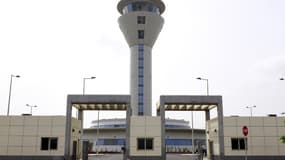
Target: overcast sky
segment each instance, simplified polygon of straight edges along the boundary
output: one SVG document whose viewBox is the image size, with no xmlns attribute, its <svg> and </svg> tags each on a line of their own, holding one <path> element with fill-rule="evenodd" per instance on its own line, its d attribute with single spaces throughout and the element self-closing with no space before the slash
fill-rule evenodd
<svg viewBox="0 0 285 160">
<path fill-rule="evenodd" d="M 223 95 L 224 115 L 231 115 L 250 116 L 250 111 L 245 106 L 258 106 L 253 111 L 254 116 L 263 116 L 269 114 L 279 114 L 285 111 L 285 81 L 279 81 L 280 77 L 285 76 L 285 0 L 164 0 L 167 9 L 163 15 L 165 22 L 164 26 L 153 49 L 153 89 L 153 114 L 155 114 L 155 103 L 159 101 L 159 95 L 206 95 L 206 81 L 195 80 L 197 76 L 209 79 L 210 95 Z M 95 80 L 86 80 L 86 94 L 129 94 L 129 74 L 130 58 L 128 46 L 119 28 L 117 20 L 120 15 L 116 8 L 118 0 L 86 0 L 82 1 L 68 0 L 1 0 L 0 6 L 0 115 L 6 115 L 10 80 L 10 74 L 18 75 L 22 77 L 13 79 L 10 115 L 19 115 L 30 111 L 26 104 L 39 106 L 33 110 L 34 115 L 65 115 L 66 105 L 66 98 L 68 94 L 82 94 L 83 82 L 84 77 L 97 76 Z M 167 117 L 190 120 L 190 113 L 186 112 L 170 113 Z M 96 112 L 85 113 L 85 126 L 89 126 L 92 119 L 97 119 Z M 102 112 L 102 118 L 122 117 L 126 113 Z M 203 114 L 195 113 L 196 127 L 202 127 Z"/>
</svg>

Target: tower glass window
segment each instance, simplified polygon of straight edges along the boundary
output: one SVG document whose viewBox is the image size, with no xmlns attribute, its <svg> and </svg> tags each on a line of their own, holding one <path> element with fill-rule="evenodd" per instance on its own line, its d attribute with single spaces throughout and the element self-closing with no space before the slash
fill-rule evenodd
<svg viewBox="0 0 285 160">
<path fill-rule="evenodd" d="M 139 86 L 143 86 L 144 82 L 143 84 L 144 78 L 142 77 L 138 77 L 138 84 Z"/>
<path fill-rule="evenodd" d="M 145 24 L 145 16 L 138 16 L 137 19 L 137 23 L 140 24 Z"/>
<path fill-rule="evenodd" d="M 144 102 L 144 46 L 143 44 L 139 44 L 138 47 L 138 65 L 137 63 L 138 71 L 138 96 L 137 94 L 138 102 L 138 115 L 142 116 L 143 114 L 144 116 L 144 104 L 143 106 Z"/>
<path fill-rule="evenodd" d="M 125 14 L 130 12 L 139 11 L 146 11 L 155 13 L 160 14 L 159 8 L 152 4 L 153 3 L 143 2 L 133 2 L 135 3 L 131 3 L 127 5 L 127 6 L 123 8 L 123 13 Z"/>
<path fill-rule="evenodd" d="M 139 68 L 138 69 L 138 74 L 143 76 L 144 69 L 141 67 Z M 139 84 L 140 82 L 140 76 L 139 78 Z M 143 81 L 142 80 L 142 82 L 143 82 Z"/>
<path fill-rule="evenodd" d="M 138 30 L 138 39 L 144 39 L 144 30 Z"/>
</svg>

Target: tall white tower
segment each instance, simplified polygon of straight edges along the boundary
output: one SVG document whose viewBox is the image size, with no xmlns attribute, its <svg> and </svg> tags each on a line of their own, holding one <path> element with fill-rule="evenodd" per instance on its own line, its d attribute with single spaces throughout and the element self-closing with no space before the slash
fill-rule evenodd
<svg viewBox="0 0 285 160">
<path fill-rule="evenodd" d="M 130 48 L 131 56 L 130 73 L 130 87 L 131 101 L 132 115 L 145 116 L 151 116 L 152 114 L 152 58 L 152 48 L 162 28 L 164 21 L 161 15 L 164 11 L 165 7 L 164 3 L 160 0 L 122 0 L 117 4 L 118 11 L 123 15 L 119 17 L 119 22 L 120 28 L 123 33 L 128 44 Z"/>
</svg>

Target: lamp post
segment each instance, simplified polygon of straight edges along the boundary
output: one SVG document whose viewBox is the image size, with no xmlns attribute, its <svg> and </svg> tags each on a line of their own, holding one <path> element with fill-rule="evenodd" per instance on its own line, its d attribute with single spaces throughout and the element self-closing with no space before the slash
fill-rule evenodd
<svg viewBox="0 0 285 160">
<path fill-rule="evenodd" d="M 32 108 L 36 108 L 38 106 L 36 105 L 32 105 L 26 104 L 27 107 L 30 107 L 30 113 L 32 116 Z"/>
<path fill-rule="evenodd" d="M 196 78 L 197 80 L 203 80 L 203 81 L 206 81 L 206 87 L 207 87 L 207 96 L 209 96 L 209 83 L 208 83 L 208 79 L 199 77 Z M 192 118 L 193 118 L 193 111 L 192 111 Z M 192 130 L 192 135 L 193 135 L 193 130 Z M 192 139 L 193 139 L 193 136 Z M 193 120 L 192 121 L 193 122 Z M 192 125 L 194 125 L 192 124 Z M 206 128 L 206 127 L 205 128 Z M 206 130 L 206 129 L 205 129 Z M 207 134 L 207 133 L 206 133 Z"/>
<path fill-rule="evenodd" d="M 285 80 L 282 76 L 280 79 L 281 81 Z M 283 113 L 279 113 L 284 116 L 285 114 L 285 112 L 281 112 Z"/>
<path fill-rule="evenodd" d="M 207 85 L 207 96 L 209 96 L 209 86 L 208 79 L 202 78 L 200 77 L 198 77 L 195 79 L 202 80 L 206 81 Z"/>
<path fill-rule="evenodd" d="M 247 106 L 246 108 L 250 109 L 250 114 L 252 118 L 252 109 L 257 107 L 255 106 L 255 104 L 254 106 Z"/>
<path fill-rule="evenodd" d="M 83 95 L 85 95 L 85 81 L 87 80 L 94 79 L 97 77 L 93 76 L 91 77 L 83 78 Z M 99 131 L 97 126 L 97 138 L 96 143 L 98 143 L 98 137 Z M 83 112 L 82 113 L 82 118 L 81 122 L 83 122 Z M 99 119 L 99 109 L 98 111 L 98 121 Z M 82 136 L 83 134 L 83 129 L 82 131 Z M 83 127 L 83 123 L 82 124 L 82 129 Z M 98 152 L 97 150 L 97 154 L 98 156 Z"/>
<path fill-rule="evenodd" d="M 9 94 L 8 103 L 7 116 L 9 116 L 10 108 L 11 92 L 12 90 L 12 83 L 14 76 L 16 78 L 20 78 L 20 76 L 18 75 L 11 75 L 10 80 L 10 85 Z"/>
<path fill-rule="evenodd" d="M 90 77 L 86 78 L 83 78 L 83 95 L 85 95 L 85 81 L 89 79 L 95 79 L 97 77 Z"/>
</svg>

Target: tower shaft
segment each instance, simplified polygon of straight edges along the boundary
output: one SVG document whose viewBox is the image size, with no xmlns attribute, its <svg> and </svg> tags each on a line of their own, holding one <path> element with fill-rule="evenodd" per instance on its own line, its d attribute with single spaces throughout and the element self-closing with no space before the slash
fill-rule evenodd
<svg viewBox="0 0 285 160">
<path fill-rule="evenodd" d="M 159 8 L 152 3 L 136 1 L 135 0 L 132 4 L 130 0 L 130 4 L 127 4 L 122 10 L 123 15 L 119 18 L 119 22 L 120 28 L 123 33 L 126 40 L 130 48 L 131 55 L 130 72 L 131 72 L 130 81 L 131 106 L 132 110 L 132 115 L 145 116 L 152 116 L 152 57 L 152 48 L 162 28 L 164 21 L 160 15 Z"/>
</svg>

